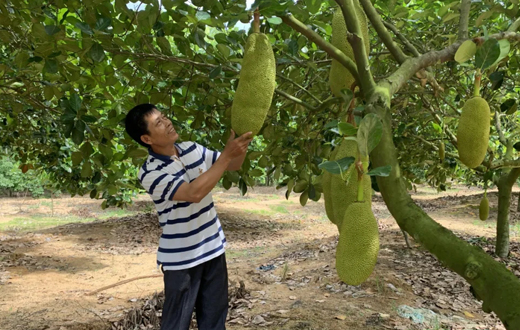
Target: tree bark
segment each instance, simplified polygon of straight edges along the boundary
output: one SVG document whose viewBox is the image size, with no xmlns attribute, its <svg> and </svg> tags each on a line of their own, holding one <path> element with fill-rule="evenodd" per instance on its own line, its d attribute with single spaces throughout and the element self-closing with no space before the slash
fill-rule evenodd
<svg viewBox="0 0 520 330">
<path fill-rule="evenodd" d="M 507 258 L 509 254 L 510 239 L 509 236 L 510 231 L 509 222 L 512 188 L 520 174 L 520 169 L 516 168 L 502 174 L 498 184 L 499 197 L 498 204 L 497 229 L 496 246 L 495 253 L 501 258 Z"/>
<path fill-rule="evenodd" d="M 520 212 L 520 191 L 518 195 L 517 211 L 518 212 Z"/>
<path fill-rule="evenodd" d="M 466 279 L 473 289 L 477 298 L 483 301 L 483 310 L 487 312 L 494 311 L 507 329 L 520 329 L 520 281 L 511 271 L 488 255 L 480 248 L 473 246 L 457 237 L 449 230 L 440 225 L 431 218 L 418 206 L 414 202 L 408 193 L 400 171 L 396 150 L 393 140 L 390 111 L 386 109 L 390 100 L 383 95 L 375 95 L 374 100 L 386 100 L 384 107 L 372 100 L 369 104 L 367 111 L 379 114 L 383 122 L 383 135 L 380 143 L 370 155 L 374 167 L 389 165 L 393 166 L 389 177 L 377 177 L 377 181 L 384 200 L 389 210 L 401 228 L 407 232 L 419 243 L 434 255 L 446 267 L 454 271 Z"/>
</svg>

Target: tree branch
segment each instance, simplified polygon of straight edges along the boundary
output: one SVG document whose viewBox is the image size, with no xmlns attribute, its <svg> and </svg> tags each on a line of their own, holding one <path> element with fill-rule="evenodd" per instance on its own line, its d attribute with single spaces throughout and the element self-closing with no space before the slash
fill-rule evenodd
<svg viewBox="0 0 520 330">
<path fill-rule="evenodd" d="M 438 51 L 431 51 L 415 58 L 408 58 L 394 73 L 384 80 L 380 81 L 379 86 L 388 89 L 390 94 L 391 95 L 395 94 L 412 76 L 421 70 L 440 62 L 445 62 L 453 59 L 456 52 L 463 40 L 459 40 L 442 50 Z M 501 33 L 490 35 L 489 38 L 493 38 L 499 40 L 504 39 L 520 41 L 520 33 L 512 32 L 501 32 Z M 473 39 L 476 42 L 483 42 L 485 37 L 478 37 Z"/>
<path fill-rule="evenodd" d="M 400 64 L 404 62 L 407 57 L 401 49 L 394 42 L 392 37 L 386 28 L 380 16 L 377 12 L 375 8 L 372 4 L 370 0 L 359 0 L 368 18 L 372 24 L 377 33 L 385 45 L 396 60 Z"/>
<path fill-rule="evenodd" d="M 319 112 L 334 104 L 344 102 L 344 99 L 341 97 L 334 97 L 327 100 L 316 107 L 314 107 L 298 98 L 289 94 L 278 89 L 275 89 L 275 93 L 291 101 L 301 105 L 306 108 L 312 111 L 310 112 L 312 113 Z M 360 115 L 363 113 L 361 112 L 355 112 L 355 114 Z"/>
<path fill-rule="evenodd" d="M 340 50 L 331 44 L 326 41 L 317 33 L 290 14 L 286 16 L 281 16 L 283 22 L 288 25 L 296 31 L 306 36 L 309 40 L 313 42 L 320 48 L 329 54 L 333 58 L 342 64 L 346 68 L 348 69 L 357 81 L 359 81 L 359 77 L 357 69 L 356 64 Z"/>
<path fill-rule="evenodd" d="M 316 108 L 309 104 L 305 102 L 300 99 L 293 96 L 281 90 L 277 89 L 275 89 L 275 93 L 286 98 L 287 99 L 293 102 L 301 105 L 304 106 L 304 107 L 312 110 L 316 109 Z"/>
<path fill-rule="evenodd" d="M 469 19 L 471 4 L 471 0 L 461 0 L 460 10 L 459 29 L 458 36 L 458 40 L 464 40 L 468 38 L 468 31 Z"/>
<path fill-rule="evenodd" d="M 301 90 L 308 94 L 310 96 L 316 101 L 320 104 L 322 103 L 320 99 L 315 96 L 309 91 L 302 86 L 297 83 L 289 78 L 286 77 L 280 74 L 277 74 L 276 76 L 291 83 L 296 86 Z"/>
<path fill-rule="evenodd" d="M 502 160 L 494 162 L 491 164 L 490 169 L 495 169 L 508 167 L 511 168 L 520 168 L 520 159 L 517 159 L 513 160 Z"/>
<path fill-rule="evenodd" d="M 439 147 L 433 143 L 429 141 L 428 141 L 420 136 L 415 135 L 411 135 L 415 138 L 421 141 L 436 151 L 439 151 Z M 445 152 L 445 155 L 449 156 L 456 159 L 460 159 L 459 156 L 459 155 L 447 152 Z"/>
<path fill-rule="evenodd" d="M 347 28 L 350 33 L 347 38 L 352 47 L 359 75 L 358 83 L 360 84 L 361 89 L 367 98 L 372 94 L 376 86 L 374 79 L 370 70 L 370 66 L 367 55 L 359 22 L 357 19 L 355 7 L 353 0 L 335 0 L 341 8 L 345 22 L 346 22 Z"/>
<path fill-rule="evenodd" d="M 424 97 L 425 96 L 421 96 L 422 102 L 426 105 L 426 109 L 430 112 L 434 120 L 438 125 L 442 125 L 442 120 L 436 112 L 431 103 L 428 102 Z M 450 129 L 446 127 L 445 131 L 453 146 L 457 147 L 457 139 L 455 135 Z"/>
<path fill-rule="evenodd" d="M 394 25 L 388 22 L 384 21 L 383 22 L 384 26 L 392 31 L 401 41 L 415 57 L 417 57 L 421 55 L 420 53 L 414 45 L 401 33 L 399 31 Z"/>
</svg>

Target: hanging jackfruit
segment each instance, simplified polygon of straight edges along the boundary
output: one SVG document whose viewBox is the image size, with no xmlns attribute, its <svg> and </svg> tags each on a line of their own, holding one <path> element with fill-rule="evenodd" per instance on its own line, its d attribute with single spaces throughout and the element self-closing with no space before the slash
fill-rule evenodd
<svg viewBox="0 0 520 330">
<path fill-rule="evenodd" d="M 481 164 L 485 157 L 488 148 L 490 124 L 491 115 L 489 106 L 485 99 L 478 97 L 473 97 L 464 104 L 459 122 L 457 134 L 458 151 L 461 162 L 470 168 L 474 168 Z"/>
<path fill-rule="evenodd" d="M 333 14 L 332 25 L 331 43 L 354 61 L 355 60 L 352 48 L 347 39 L 347 27 L 341 9 L 338 7 Z M 329 74 L 329 83 L 332 93 L 337 97 L 341 96 L 341 89 L 350 89 L 355 80 L 351 73 L 339 62 L 332 58 L 332 62 Z M 367 55 L 369 54 L 370 48 L 367 20 L 366 15 L 358 0 L 354 1 L 356 15 L 361 29 L 363 41 L 365 46 Z"/>
<path fill-rule="evenodd" d="M 231 111 L 231 125 L 236 134 L 240 135 L 250 131 L 255 135 L 259 132 L 262 127 L 271 104 L 275 87 L 276 67 L 274 54 L 268 36 L 262 33 L 251 33 L 247 39 L 238 86 L 234 98 Z"/>
<path fill-rule="evenodd" d="M 350 205 L 344 215 L 344 219 L 340 232 L 339 240 L 336 251 L 336 270 L 341 280 L 347 284 L 352 285 L 358 285 L 365 281 L 373 271 L 377 260 L 379 249 L 379 239 L 378 224 L 371 208 L 371 203 L 366 202 L 355 202 Z"/>
<path fill-rule="evenodd" d="M 443 142 L 440 142 L 439 145 L 439 157 L 441 164 L 444 161 L 445 157 L 445 146 Z"/>
<path fill-rule="evenodd" d="M 479 208 L 479 216 L 480 220 L 484 221 L 487 220 L 487 219 L 489 215 L 489 201 L 486 194 L 485 194 L 480 203 Z"/>
<path fill-rule="evenodd" d="M 343 221 L 345 212 L 350 204 L 357 200 L 359 179 L 358 181 L 358 171 L 351 165 L 349 172 L 348 184 L 345 184 L 340 175 L 332 175 L 330 188 L 331 194 L 333 217 L 332 221 L 337 225 L 340 232 Z M 338 148 L 335 158 L 337 160 L 347 157 L 352 157 L 357 158 L 357 142 L 350 140 L 344 140 Z M 362 181 L 364 192 L 364 200 L 370 203 L 372 194 L 371 181 L 370 177 L 368 175 L 364 175 Z M 367 159 L 362 160 L 367 162 Z"/>
<path fill-rule="evenodd" d="M 324 202 L 325 206 L 326 214 L 328 218 L 331 222 L 335 223 L 337 222 L 333 220 L 334 216 L 332 202 L 332 194 L 331 187 L 332 173 L 328 172 L 329 171 L 324 171 L 322 183 L 322 187 L 324 196 Z M 330 161 L 335 160 L 335 158 L 339 148 L 337 146 L 330 155 Z"/>
</svg>

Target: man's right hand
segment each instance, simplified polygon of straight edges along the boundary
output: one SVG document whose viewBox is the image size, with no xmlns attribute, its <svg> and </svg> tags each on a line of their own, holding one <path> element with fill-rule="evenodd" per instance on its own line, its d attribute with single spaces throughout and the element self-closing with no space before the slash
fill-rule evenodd
<svg viewBox="0 0 520 330">
<path fill-rule="evenodd" d="M 247 150 L 249 143 L 253 140 L 252 136 L 252 132 L 247 132 L 235 139 L 235 132 L 231 129 L 231 134 L 221 155 L 221 157 L 223 156 L 230 159 L 233 159 L 245 153 Z"/>
</svg>

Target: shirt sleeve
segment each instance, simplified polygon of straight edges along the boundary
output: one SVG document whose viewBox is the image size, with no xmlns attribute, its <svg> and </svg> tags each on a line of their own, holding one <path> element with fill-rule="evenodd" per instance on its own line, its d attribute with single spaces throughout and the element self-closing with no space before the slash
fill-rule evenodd
<svg viewBox="0 0 520 330">
<path fill-rule="evenodd" d="M 182 184 L 184 182 L 183 177 L 185 170 L 182 170 L 173 175 L 157 170 L 153 170 L 149 172 L 146 172 L 141 176 L 140 181 L 143 187 L 153 199 L 155 203 L 161 203 L 167 200 L 172 200 L 175 193 Z"/>
<path fill-rule="evenodd" d="M 212 150 L 205 147 L 199 144 L 195 143 L 197 147 L 197 148 L 202 155 L 202 158 L 207 167 L 208 168 L 209 168 L 215 163 L 219 156 L 220 156 L 221 152 Z"/>
</svg>

